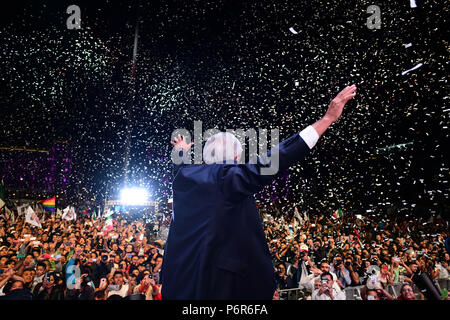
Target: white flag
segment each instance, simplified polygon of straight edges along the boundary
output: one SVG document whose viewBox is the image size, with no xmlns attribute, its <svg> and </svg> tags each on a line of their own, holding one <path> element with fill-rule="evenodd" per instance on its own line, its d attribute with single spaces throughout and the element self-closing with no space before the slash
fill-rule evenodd
<svg viewBox="0 0 450 320">
<path fill-rule="evenodd" d="M 295 216 L 299 222 L 300 225 L 303 225 L 304 222 L 302 217 L 301 217 L 297 208 L 296 206 L 295 208 Z"/>
<path fill-rule="evenodd" d="M 45 219 L 45 212 L 46 211 L 42 212 L 42 216 L 40 220 L 41 224 L 44 223 Z"/>
<path fill-rule="evenodd" d="M 6 216 L 7 217 L 12 220 L 13 224 L 15 221 L 15 217 L 14 212 L 10 210 L 10 209 L 5 206 L 5 210 Z"/>
<path fill-rule="evenodd" d="M 25 222 L 37 227 L 42 228 L 42 226 L 36 214 L 31 207 L 28 207 L 25 218 Z"/>
<path fill-rule="evenodd" d="M 305 221 L 309 221 L 309 217 L 308 217 L 306 212 L 302 213 L 304 214 L 304 219 Z"/>
<path fill-rule="evenodd" d="M 62 213 L 60 209 L 58 208 L 57 207 L 56 214 L 56 218 L 61 218 L 62 217 Z"/>
<path fill-rule="evenodd" d="M 109 217 L 110 216 L 114 213 L 114 211 L 110 209 L 106 210 L 108 211 L 102 216 L 105 218 Z"/>
<path fill-rule="evenodd" d="M 65 219 L 69 221 L 74 220 L 76 219 L 76 215 L 74 207 L 70 206 L 67 206 L 63 211 L 62 219 Z"/>
<path fill-rule="evenodd" d="M 25 204 L 17 207 L 18 215 L 19 216 L 24 215 L 26 213 L 26 209 L 28 206 L 28 204 Z"/>
</svg>

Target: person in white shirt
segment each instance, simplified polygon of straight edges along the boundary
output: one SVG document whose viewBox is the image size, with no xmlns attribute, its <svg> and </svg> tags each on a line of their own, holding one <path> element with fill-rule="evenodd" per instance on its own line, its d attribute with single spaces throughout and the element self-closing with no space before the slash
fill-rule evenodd
<svg viewBox="0 0 450 320">
<path fill-rule="evenodd" d="M 338 291 L 334 288 L 334 282 L 332 276 L 329 272 L 323 272 L 320 276 L 320 280 L 319 287 L 313 291 L 312 296 L 312 300 L 346 300 L 346 296 L 344 292 Z"/>
<path fill-rule="evenodd" d="M 323 273 L 330 273 L 332 277 L 334 289 L 338 292 L 342 291 L 341 287 L 339 286 L 336 274 L 332 272 L 330 272 L 330 266 L 328 262 L 323 260 L 320 264 L 320 269 L 314 268 L 310 269 L 314 272 L 312 273 L 306 277 L 303 277 L 300 282 L 300 286 L 303 288 L 308 289 L 312 291 L 314 291 L 314 289 L 316 281 L 320 280 L 320 275 Z"/>
<path fill-rule="evenodd" d="M 445 279 L 450 280 L 450 268 L 447 262 L 443 259 L 440 261 L 441 262 L 436 264 L 437 269 L 439 270 L 438 279 Z"/>
<path fill-rule="evenodd" d="M 129 285 L 126 283 L 124 283 L 123 274 L 121 271 L 116 271 L 114 274 L 113 278 L 113 282 L 114 284 L 109 286 L 107 290 L 108 291 L 107 295 L 107 299 L 108 298 L 113 295 L 118 295 L 124 298 L 129 295 Z"/>
</svg>

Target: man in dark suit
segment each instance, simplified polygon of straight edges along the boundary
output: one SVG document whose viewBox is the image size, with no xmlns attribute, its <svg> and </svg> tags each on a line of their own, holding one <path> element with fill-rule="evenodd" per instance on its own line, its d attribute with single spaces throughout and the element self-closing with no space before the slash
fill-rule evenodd
<svg viewBox="0 0 450 320">
<path fill-rule="evenodd" d="M 282 172 L 306 157 L 319 138 L 331 124 L 338 120 L 346 103 L 355 96 L 356 85 L 345 87 L 332 101 L 324 117 L 302 131 L 293 135 L 253 163 L 238 164 L 243 148 L 225 134 L 221 133 L 210 138 L 205 144 L 204 157 L 212 156 L 213 161 L 204 161 L 211 164 L 177 164 L 174 169 L 173 192 L 173 216 L 164 255 L 161 278 L 163 299 L 272 299 L 276 288 L 273 265 L 267 243 L 253 195 L 274 179 L 276 175 L 260 174 L 271 165 L 269 158 L 278 153 L 278 172 Z M 187 144 L 183 136 L 171 142 L 180 155 L 187 152 L 193 143 Z M 217 148 L 231 144 L 234 154 L 232 159 L 229 152 L 221 152 Z M 223 159 L 217 159 L 218 153 L 223 154 Z"/>
</svg>

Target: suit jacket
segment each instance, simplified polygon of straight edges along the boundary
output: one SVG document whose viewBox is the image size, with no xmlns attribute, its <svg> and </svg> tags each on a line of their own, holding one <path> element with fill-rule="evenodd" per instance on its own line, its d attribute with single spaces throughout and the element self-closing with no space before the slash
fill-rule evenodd
<svg viewBox="0 0 450 320">
<path fill-rule="evenodd" d="M 173 195 L 173 215 L 166 244 L 161 274 L 162 292 L 162 299 L 272 299 L 276 286 L 273 266 L 266 239 L 253 195 L 274 179 L 278 175 L 261 175 L 261 168 L 270 166 L 268 159 L 272 154 L 273 150 L 258 159 L 255 164 L 222 163 L 197 165 L 193 164 L 183 164 L 174 166 Z M 279 152 L 279 174 L 309 154 L 310 149 L 297 132 L 276 147 Z"/>
</svg>

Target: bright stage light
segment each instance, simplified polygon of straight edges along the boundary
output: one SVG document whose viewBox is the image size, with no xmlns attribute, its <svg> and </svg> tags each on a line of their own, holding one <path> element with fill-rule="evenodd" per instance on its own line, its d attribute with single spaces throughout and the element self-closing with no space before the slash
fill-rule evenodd
<svg viewBox="0 0 450 320">
<path fill-rule="evenodd" d="M 140 205 L 145 204 L 148 200 L 148 194 L 147 190 L 140 188 L 132 187 L 134 188 L 126 188 L 121 191 L 120 202 L 126 205 Z"/>
</svg>

